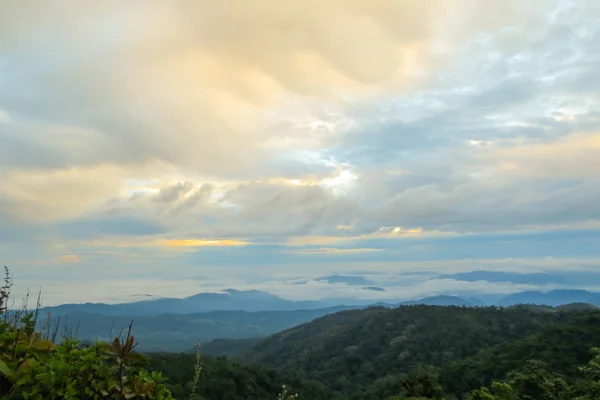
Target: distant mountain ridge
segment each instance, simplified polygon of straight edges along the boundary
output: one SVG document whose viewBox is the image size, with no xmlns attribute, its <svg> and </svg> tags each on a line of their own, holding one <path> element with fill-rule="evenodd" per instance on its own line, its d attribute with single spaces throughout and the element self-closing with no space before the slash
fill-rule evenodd
<svg viewBox="0 0 600 400">
<path fill-rule="evenodd" d="M 139 316 L 135 317 L 107 315 L 79 312 L 73 312 L 52 319 L 52 327 L 59 323 L 58 338 L 71 333 L 76 337 L 83 340 L 109 340 L 127 329 L 133 320 L 132 331 L 142 351 L 164 351 L 177 352 L 186 351 L 193 347 L 197 339 L 204 343 L 219 339 L 247 339 L 262 338 L 336 312 L 361 307 L 339 306 L 312 310 L 280 311 L 214 311 L 206 313 L 188 314 L 164 314 L 153 316 Z M 41 319 L 37 322 L 41 327 L 46 321 Z"/>
<path fill-rule="evenodd" d="M 227 289 L 218 293 L 201 293 L 184 298 L 168 298 L 148 299 L 135 302 L 114 304 L 96 303 L 67 304 L 44 308 L 40 311 L 44 314 L 49 312 L 54 316 L 66 315 L 75 312 L 97 314 L 109 316 L 127 316 L 131 317 L 154 316 L 165 314 L 185 314 L 206 313 L 214 311 L 244 311 L 248 312 L 267 311 L 280 311 L 313 310 L 344 305 L 349 306 L 362 307 L 372 305 L 380 305 L 391 307 L 402 305 L 417 304 L 473 307 L 474 306 L 509 306 L 517 304 L 529 304 L 557 306 L 573 303 L 584 303 L 600 306 L 600 293 L 583 290 L 558 289 L 546 292 L 538 291 L 527 291 L 510 294 L 494 302 L 486 302 L 474 297 L 448 295 L 444 294 L 431 296 L 419 299 L 402 301 L 372 301 L 345 299 L 311 300 L 300 301 L 288 300 L 264 291 L 254 290 L 245 291 L 233 289 Z M 364 290 L 384 292 L 384 288 L 372 286 L 359 288 Z"/>
<path fill-rule="evenodd" d="M 424 298 L 419 300 L 411 301 L 407 301 L 397 304 L 400 305 L 425 305 L 448 306 L 460 306 L 469 307 L 482 305 L 457 296 L 443 295 L 438 295 Z"/>
<path fill-rule="evenodd" d="M 559 306 L 574 303 L 585 303 L 592 304 L 596 306 L 600 306 L 600 293 L 596 293 L 583 290 L 574 290 L 562 289 L 560 290 L 553 290 L 548 292 L 534 291 L 529 291 L 511 294 L 503 298 L 498 304 L 502 306 L 508 306 L 518 304 L 530 304 L 554 306 Z"/>
<path fill-rule="evenodd" d="M 67 327 L 82 339 L 106 339 L 112 334 L 117 334 L 134 319 L 134 333 L 147 350 L 183 351 L 192 347 L 196 337 L 204 342 L 216 339 L 250 339 L 264 337 L 339 311 L 376 307 L 393 308 L 412 305 L 449 306 L 472 308 L 486 306 L 480 299 L 446 295 L 438 295 L 402 302 L 381 302 L 366 304 L 351 304 L 326 307 L 318 307 L 324 302 L 286 300 L 266 292 L 229 289 L 221 293 L 202 293 L 182 299 L 159 299 L 112 305 L 104 304 L 70 304 L 42 309 L 42 316 L 49 312 L 56 322 L 60 317 L 62 325 Z M 573 309 L 592 309 L 600 305 L 600 294 L 579 290 L 555 290 L 546 293 L 535 291 L 517 293 L 504 297 L 497 305 L 508 307 L 523 304 L 538 305 L 543 312 L 545 306 L 560 307 L 558 311 Z M 178 326 L 177 331 L 173 331 L 174 326 Z"/>
<path fill-rule="evenodd" d="M 242 291 L 234 289 L 227 289 L 218 293 L 200 293 L 184 298 L 163 298 L 144 300 L 135 302 L 114 304 L 96 303 L 66 304 L 57 306 L 45 307 L 41 310 L 44 314 L 49 312 L 55 316 L 65 315 L 74 312 L 92 313 L 113 316 L 147 316 L 165 314 L 184 314 L 203 313 L 215 311 L 280 311 L 311 310 L 333 306 L 332 302 L 318 301 L 299 301 L 287 300 L 267 292 L 255 290 Z"/>
<path fill-rule="evenodd" d="M 568 283 L 567 279 L 561 274 L 547 273 L 543 272 L 537 273 L 514 273 L 502 271 L 471 271 L 469 272 L 465 272 L 450 274 L 446 274 L 437 276 L 436 279 L 450 279 L 469 282 L 485 281 L 497 283 L 506 282 L 520 284 L 564 284 Z"/>
<path fill-rule="evenodd" d="M 316 277 L 315 281 L 331 283 L 331 284 L 338 283 L 344 283 L 348 285 L 357 286 L 366 286 L 373 285 L 373 282 L 361 276 L 355 275 L 346 276 L 344 275 L 333 275 L 329 276 L 317 278 Z"/>
<path fill-rule="evenodd" d="M 467 282 L 485 281 L 489 282 L 500 283 L 528 284 L 533 285 L 570 285 L 574 286 L 593 285 L 600 284 L 600 271 L 580 270 L 573 271 L 541 272 L 516 272 L 504 271 L 482 270 L 463 272 L 433 276 L 431 279 L 450 279 Z"/>
</svg>

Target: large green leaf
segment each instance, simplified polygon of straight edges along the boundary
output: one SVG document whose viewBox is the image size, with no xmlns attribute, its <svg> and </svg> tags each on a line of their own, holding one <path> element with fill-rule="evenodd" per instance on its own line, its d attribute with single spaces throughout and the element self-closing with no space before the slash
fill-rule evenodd
<svg viewBox="0 0 600 400">
<path fill-rule="evenodd" d="M 4 361 L 0 360 L 0 373 L 6 377 L 11 380 L 15 380 L 14 379 L 16 376 L 14 372 Z"/>
<path fill-rule="evenodd" d="M 38 340 L 31 343 L 30 348 L 36 350 L 40 350 L 40 351 L 44 350 L 49 351 L 55 350 L 56 346 L 51 341 L 47 340 Z"/>
</svg>

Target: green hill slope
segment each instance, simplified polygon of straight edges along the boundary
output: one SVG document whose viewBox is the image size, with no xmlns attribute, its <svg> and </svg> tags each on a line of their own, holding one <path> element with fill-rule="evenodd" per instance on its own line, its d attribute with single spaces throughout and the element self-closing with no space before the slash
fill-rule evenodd
<svg viewBox="0 0 600 400">
<path fill-rule="evenodd" d="M 333 392 L 324 384 L 309 380 L 298 374 L 293 373 L 279 372 L 258 366 L 244 365 L 222 358 L 203 357 L 201 375 L 196 389 L 197 399 L 210 400 L 267 400 L 276 399 L 284 384 L 293 392 L 302 393 L 302 399 L 321 400 L 331 400 L 334 396 Z M 189 399 L 194 371 L 195 354 L 150 353 L 149 358 L 149 369 L 162 372 L 167 379 L 167 385 L 175 399 Z"/>
<path fill-rule="evenodd" d="M 515 307 L 504 309 L 492 307 L 480 308 L 446 307 L 417 305 L 400 307 L 395 309 L 375 308 L 339 312 L 269 337 L 247 350 L 242 360 L 285 371 L 300 371 L 309 378 L 325 383 L 338 393 L 352 393 L 355 398 L 385 398 L 380 396 L 391 396 L 408 373 L 420 364 L 430 365 L 438 372 L 445 391 L 461 395 L 493 379 L 501 379 L 510 371 L 522 365 L 529 359 L 547 360 L 553 369 L 568 375 L 576 372 L 578 367 L 590 359 L 590 347 L 600 346 L 600 312 L 592 310 L 564 312 L 553 309 L 540 310 L 529 307 Z"/>
</svg>

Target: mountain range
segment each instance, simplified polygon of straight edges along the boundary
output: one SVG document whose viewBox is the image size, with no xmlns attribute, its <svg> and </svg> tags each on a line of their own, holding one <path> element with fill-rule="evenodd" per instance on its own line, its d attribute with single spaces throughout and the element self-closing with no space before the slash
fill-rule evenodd
<svg viewBox="0 0 600 400">
<path fill-rule="evenodd" d="M 216 339 L 251 339 L 264 337 L 339 311 L 365 308 L 374 306 L 389 308 L 407 305 L 418 305 L 480 307 L 488 305 L 511 306 L 518 304 L 531 304 L 557 306 L 573 303 L 580 303 L 600 306 L 600 294 L 581 290 L 556 290 L 544 293 L 536 291 L 522 292 L 509 295 L 494 304 L 487 304 L 478 298 L 441 295 L 400 302 L 383 302 L 360 304 L 332 305 L 332 301 L 297 301 L 287 300 L 263 291 L 241 291 L 229 289 L 221 293 L 202 293 L 182 299 L 172 298 L 158 299 L 110 305 L 99 303 L 71 304 L 42 308 L 41 316 L 50 314 L 53 326 L 60 325 L 58 336 L 74 334 L 81 339 L 104 339 L 116 335 L 134 321 L 133 331 L 145 350 L 183 351 L 192 347 L 196 339 L 206 342 Z"/>
<path fill-rule="evenodd" d="M 177 352 L 186 351 L 193 347 L 196 340 L 206 343 L 216 339 L 244 339 L 263 338 L 270 335 L 333 313 L 352 308 L 341 306 L 311 310 L 279 311 L 214 311 L 206 313 L 186 314 L 164 314 L 152 316 L 127 317 L 75 312 L 53 318 L 50 325 L 55 329 L 58 325 L 57 338 L 73 336 L 83 340 L 110 340 L 126 331 L 133 321 L 132 332 L 142 351 L 162 351 Z M 38 322 L 40 330 L 46 321 L 42 320 Z"/>
<path fill-rule="evenodd" d="M 507 307 L 450 307 L 415 305 L 392 308 L 378 307 L 341 311 L 261 339 L 219 340 L 203 345 L 201 349 L 202 371 L 200 397 L 208 399 L 257 400 L 276 397 L 276 390 L 284 383 L 290 392 L 299 394 L 299 398 L 319 400 L 482 399 L 597 399 L 598 358 L 594 359 L 593 348 L 600 346 L 600 310 L 582 303 L 558 307 L 523 305 Z M 148 353 L 153 369 L 161 371 L 168 380 L 178 398 L 189 398 L 190 392 L 186 391 L 196 360 L 196 353 L 191 352 L 177 353 Z M 503 397 L 497 397 L 486 390 L 479 391 L 484 396 L 474 396 L 472 392 L 495 381 L 502 382 Z"/>
<path fill-rule="evenodd" d="M 248 312 L 263 311 L 283 311 L 312 310 L 340 306 L 362 307 L 372 305 L 394 306 L 412 304 L 470 306 L 508 306 L 516 304 L 534 304 L 555 306 L 577 302 L 582 303 L 588 303 L 600 306 L 600 293 L 582 290 L 559 289 L 546 292 L 538 291 L 527 291 L 510 294 L 495 301 L 485 301 L 472 296 L 439 295 L 404 301 L 393 301 L 377 302 L 345 298 L 300 301 L 288 300 L 264 291 L 254 290 L 243 291 L 232 289 L 227 289 L 220 293 L 201 293 L 184 298 L 163 298 L 116 304 L 94 303 L 68 304 L 41 308 L 42 315 L 49 313 L 53 316 L 67 315 L 75 312 L 128 317 L 155 316 L 163 314 L 185 314 L 206 313 L 214 311 L 244 311 Z M 361 289 L 376 291 L 385 291 L 381 287 L 365 287 Z"/>
<path fill-rule="evenodd" d="M 54 316 L 64 315 L 75 312 L 100 314 L 110 316 L 153 316 L 163 314 L 181 314 L 204 313 L 214 311 L 278 311 L 311 310 L 333 306 L 335 302 L 323 301 L 297 301 L 287 300 L 267 292 L 255 290 L 241 291 L 233 289 L 227 289 L 219 293 L 200 293 L 184 298 L 163 298 L 144 300 L 135 302 L 115 304 L 95 303 L 67 304 L 42 308 L 44 314 L 49 312 Z"/>
<path fill-rule="evenodd" d="M 583 271 L 579 270 L 548 272 L 518 272 L 482 270 L 475 270 L 477 271 L 462 272 L 450 274 L 436 275 L 432 275 L 432 279 L 449 279 L 467 282 L 483 281 L 497 283 L 527 284 L 530 285 L 564 285 L 579 286 L 600 285 L 600 272 L 587 270 Z"/>
</svg>

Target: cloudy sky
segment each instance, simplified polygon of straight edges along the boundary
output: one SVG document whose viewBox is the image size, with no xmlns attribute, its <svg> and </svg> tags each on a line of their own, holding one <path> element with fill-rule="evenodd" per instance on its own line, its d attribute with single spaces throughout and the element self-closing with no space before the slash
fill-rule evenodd
<svg viewBox="0 0 600 400">
<path fill-rule="evenodd" d="M 600 3 L 596 0 L 288 0 L 59 1 L 45 2 L 22 0 L 0 4 L 0 263 L 10 266 L 20 290 L 42 287 L 47 305 L 69 301 L 117 301 L 142 292 L 171 297 L 230 287 L 264 288 L 287 297 L 320 297 L 348 289 L 310 280 L 331 273 L 359 273 L 390 278 L 423 271 L 452 272 L 479 269 L 520 271 L 600 269 Z M 403 294 L 459 289 L 510 291 L 517 287 L 494 282 L 426 281 L 403 286 Z"/>
</svg>

